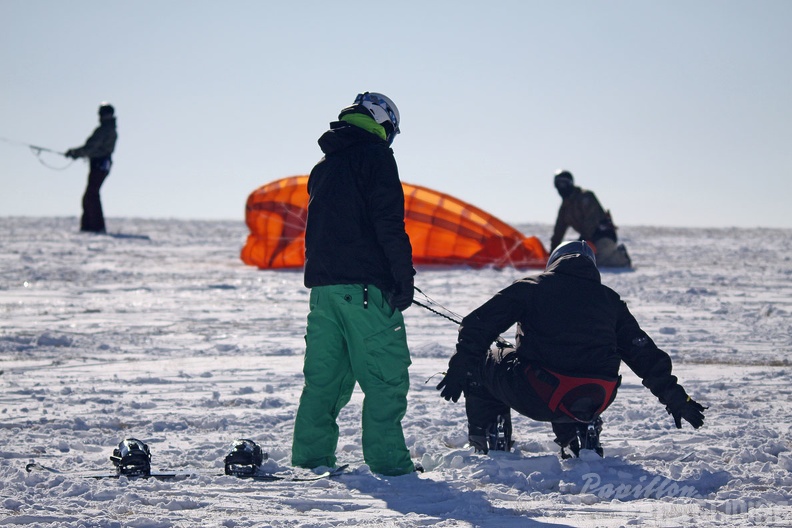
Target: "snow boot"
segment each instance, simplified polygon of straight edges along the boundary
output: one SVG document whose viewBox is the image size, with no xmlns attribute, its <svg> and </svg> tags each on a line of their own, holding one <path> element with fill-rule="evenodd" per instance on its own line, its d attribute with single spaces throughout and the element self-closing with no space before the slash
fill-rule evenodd
<svg viewBox="0 0 792 528">
<path fill-rule="evenodd" d="M 577 425 L 573 423 L 552 423 L 553 430 L 556 435 L 554 442 L 560 446 L 561 450 L 561 459 L 567 459 L 579 456 L 580 446 L 578 435 Z M 570 450 L 571 454 L 566 451 L 566 448 Z"/>
<path fill-rule="evenodd" d="M 511 438 L 512 428 L 510 416 L 498 415 L 496 422 L 491 424 L 486 428 L 475 426 L 469 426 L 469 442 L 470 446 L 474 447 L 476 453 L 481 453 L 486 454 L 490 451 L 511 451 L 514 442 Z"/>
<path fill-rule="evenodd" d="M 632 264 L 631 259 L 624 244 L 619 244 L 617 247 L 617 251 L 622 255 L 624 260 L 626 261 L 626 265 L 625 267 L 631 268 Z"/>
<path fill-rule="evenodd" d="M 595 420 L 584 426 L 582 425 L 578 427 L 581 449 L 586 449 L 595 451 L 600 457 L 604 457 L 604 451 L 600 442 L 600 434 L 602 430 L 602 419 L 598 416 Z"/>
<path fill-rule="evenodd" d="M 604 452 L 599 437 L 602 430 L 602 419 L 598 417 L 589 423 L 552 423 L 553 429 L 556 434 L 556 439 L 553 441 L 561 447 L 561 455 L 562 459 L 568 459 L 574 457 L 579 457 L 581 449 L 594 450 L 600 457 L 604 457 Z M 565 450 L 570 449 L 571 454 Z"/>
<path fill-rule="evenodd" d="M 474 452 L 477 453 L 487 454 L 489 449 L 487 441 L 487 437 L 484 430 L 478 427 L 472 427 L 471 425 L 470 429 L 472 432 L 475 428 L 476 432 L 480 432 L 483 434 L 473 434 L 473 432 L 469 433 L 468 437 L 469 445 L 474 448 Z"/>
</svg>

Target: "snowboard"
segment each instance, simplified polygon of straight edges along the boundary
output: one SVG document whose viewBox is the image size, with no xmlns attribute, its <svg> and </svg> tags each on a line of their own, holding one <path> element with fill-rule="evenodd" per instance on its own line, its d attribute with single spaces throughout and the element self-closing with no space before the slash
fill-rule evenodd
<svg viewBox="0 0 792 528">
<path fill-rule="evenodd" d="M 25 468 L 28 473 L 44 472 L 73 477 L 100 479 L 117 479 L 122 476 L 132 479 L 148 479 L 165 480 L 198 476 L 227 476 L 223 473 L 207 471 L 152 471 L 148 474 L 131 476 L 120 474 L 116 472 L 94 471 L 64 471 L 37 463 L 32 462 L 27 464 Z M 308 482 L 340 476 L 347 470 L 348 464 L 317 474 L 300 475 L 292 473 L 259 473 L 248 476 L 233 476 L 237 479 L 267 482 L 277 481 Z"/>
</svg>

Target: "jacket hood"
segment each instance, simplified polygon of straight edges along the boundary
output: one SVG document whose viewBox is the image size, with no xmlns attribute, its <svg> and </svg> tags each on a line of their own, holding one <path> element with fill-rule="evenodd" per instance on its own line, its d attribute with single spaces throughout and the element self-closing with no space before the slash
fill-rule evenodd
<svg viewBox="0 0 792 528">
<path fill-rule="evenodd" d="M 386 145 L 385 141 L 381 139 L 377 136 L 359 127 L 343 121 L 338 121 L 330 123 L 330 129 L 319 138 L 318 143 L 322 151 L 327 155 L 337 152 L 358 144 L 363 144 L 367 143 L 372 144 L 380 143 Z"/>
<path fill-rule="evenodd" d="M 573 254 L 562 256 L 547 269 L 546 273 L 552 273 L 572 276 L 583 279 L 601 283 L 601 276 L 599 271 L 595 264 L 585 257 L 580 255 Z"/>
</svg>

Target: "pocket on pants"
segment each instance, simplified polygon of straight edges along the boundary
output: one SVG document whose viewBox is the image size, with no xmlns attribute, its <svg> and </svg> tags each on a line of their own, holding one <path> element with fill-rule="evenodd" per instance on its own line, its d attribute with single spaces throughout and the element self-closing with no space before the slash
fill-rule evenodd
<svg viewBox="0 0 792 528">
<path fill-rule="evenodd" d="M 390 385 L 397 385 L 408 382 L 408 367 L 412 364 L 407 345 L 404 324 L 400 323 L 389 327 L 382 331 L 366 338 L 365 343 L 367 357 L 366 358 L 368 370 L 375 378 Z"/>
</svg>

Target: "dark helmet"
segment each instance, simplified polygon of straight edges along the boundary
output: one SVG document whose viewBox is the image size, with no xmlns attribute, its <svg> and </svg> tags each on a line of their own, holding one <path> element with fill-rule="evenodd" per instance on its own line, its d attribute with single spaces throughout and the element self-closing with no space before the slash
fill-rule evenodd
<svg viewBox="0 0 792 528">
<path fill-rule="evenodd" d="M 102 102 L 99 107 L 98 111 L 99 117 L 114 117 L 114 107 L 110 104 L 106 102 Z"/>
<path fill-rule="evenodd" d="M 558 170 L 554 176 L 554 185 L 559 194 L 563 197 L 569 196 L 572 192 L 574 188 L 574 179 L 572 173 L 566 170 Z"/>
<path fill-rule="evenodd" d="M 560 180 L 565 180 L 572 184 L 574 183 L 574 179 L 572 173 L 567 170 L 559 169 L 554 176 L 554 181 L 557 182 Z"/>
<path fill-rule="evenodd" d="M 586 241 L 569 241 L 559 245 L 551 254 L 548 259 L 546 266 L 546 270 L 549 267 L 560 258 L 567 255 L 575 255 L 587 257 L 596 267 L 596 258 L 593 250 Z"/>
<path fill-rule="evenodd" d="M 359 112 L 370 116 L 380 125 L 386 130 L 386 140 L 388 144 L 392 144 L 395 135 L 400 133 L 399 122 L 400 124 L 400 116 L 399 111 L 394 102 L 389 98 L 381 93 L 371 92 L 366 92 L 357 95 L 352 105 L 342 110 L 340 117 L 348 113 L 355 112 Z"/>
</svg>

